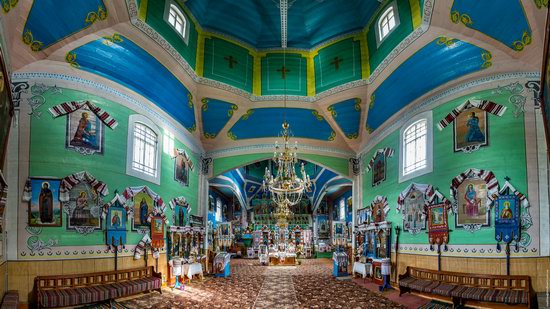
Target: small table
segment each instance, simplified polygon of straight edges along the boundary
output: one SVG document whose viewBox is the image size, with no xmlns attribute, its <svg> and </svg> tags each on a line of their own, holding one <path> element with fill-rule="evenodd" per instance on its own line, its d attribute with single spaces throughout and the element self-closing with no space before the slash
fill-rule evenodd
<svg viewBox="0 0 550 309">
<path fill-rule="evenodd" d="M 253 258 L 255 257 L 255 253 L 253 248 L 248 248 L 247 251 L 247 257 L 249 258 Z"/>
<path fill-rule="evenodd" d="M 353 274 L 358 273 L 362 274 L 363 278 L 365 278 L 368 276 L 372 276 L 372 263 L 367 263 L 355 262 L 353 266 L 353 270 L 352 272 Z"/>
<path fill-rule="evenodd" d="M 202 264 L 198 263 L 192 263 L 190 264 L 183 264 L 183 274 L 187 276 L 189 280 L 190 283 L 193 276 L 194 275 L 200 275 L 202 280 L 203 278 L 203 273 Z"/>
</svg>

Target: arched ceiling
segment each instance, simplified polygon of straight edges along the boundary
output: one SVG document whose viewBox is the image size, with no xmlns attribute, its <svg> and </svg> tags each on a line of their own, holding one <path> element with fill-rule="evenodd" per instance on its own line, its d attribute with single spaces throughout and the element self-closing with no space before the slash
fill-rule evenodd
<svg viewBox="0 0 550 309">
<path fill-rule="evenodd" d="M 250 203 L 252 199 L 260 197 L 264 193 L 261 187 L 266 167 L 272 169 L 271 173 L 275 173 L 274 167 L 271 160 L 263 160 L 251 164 L 228 171 L 209 180 L 210 187 L 214 187 L 226 196 L 230 196 L 235 195 L 239 200 L 241 204 L 250 207 Z M 299 164 L 296 165 L 297 170 L 303 162 L 307 176 L 308 174 L 312 181 L 312 186 L 310 191 L 305 193 L 305 197 L 308 197 L 315 209 L 325 196 L 332 196 L 339 193 L 344 189 L 351 189 L 352 184 L 351 180 L 325 168 L 316 164 L 299 159 Z M 299 169 L 295 172 L 299 174 Z"/>
<path fill-rule="evenodd" d="M 284 104 L 288 106 L 286 114 L 296 139 L 311 153 L 331 153 L 340 157 L 352 156 L 362 150 L 368 142 L 411 106 L 459 84 L 508 72 L 540 72 L 546 13 L 534 0 L 417 0 L 424 5 L 411 21 L 411 30 L 397 46 L 381 55 L 364 51 L 371 42 L 366 27 L 380 8 L 380 0 L 296 0 L 288 12 L 289 48 L 301 48 L 290 58 L 289 69 L 303 77 L 288 75 L 293 87 L 300 84 L 285 103 L 280 91 L 280 54 L 274 56 L 264 48 L 280 46 L 280 23 L 277 5 L 271 0 L 196 0 L 178 1 L 197 23 L 198 34 L 191 36 L 189 45 L 182 45 L 161 28 L 166 26 L 161 13 L 164 5 L 162 0 L 91 0 L 19 1 L 6 8 L 0 15 L 12 71 L 17 76 L 31 76 L 35 73 L 58 78 L 92 81 L 112 89 L 99 94 L 108 97 L 115 90 L 151 106 L 181 127 L 181 133 L 199 144 L 202 152 L 221 153 L 234 149 L 257 149 L 265 153 L 279 134 Z M 228 67 L 225 53 L 210 53 L 207 46 L 228 36 L 228 42 L 243 41 L 243 61 L 250 67 L 239 73 Z M 239 76 L 249 74 L 246 80 L 262 80 L 261 86 L 240 87 L 230 80 Z M 342 34 L 343 39 L 324 48 L 314 47 Z M 352 63 L 338 53 L 337 46 L 353 54 Z M 206 59 L 215 62 L 217 56 L 222 67 L 216 71 Z M 265 66 L 274 68 L 260 74 L 253 69 Z M 197 36 L 208 37 L 201 48 Z M 343 57 L 340 68 L 330 62 Z M 232 73 L 219 80 L 214 77 L 225 72 Z M 151 7 L 147 13 L 139 6 L 145 3 Z M 204 54 L 189 53 L 202 48 Z M 348 73 L 344 76 L 338 74 L 339 69 Z"/>
<path fill-rule="evenodd" d="M 210 30 L 226 34 L 249 44 L 259 49 L 281 47 L 281 26 L 279 4 L 279 0 L 187 0 L 185 4 L 203 27 Z M 381 4 L 378 0 L 290 0 L 288 12 L 288 48 L 310 49 L 323 42 L 337 36 L 360 30 L 365 27 L 372 16 Z"/>
</svg>

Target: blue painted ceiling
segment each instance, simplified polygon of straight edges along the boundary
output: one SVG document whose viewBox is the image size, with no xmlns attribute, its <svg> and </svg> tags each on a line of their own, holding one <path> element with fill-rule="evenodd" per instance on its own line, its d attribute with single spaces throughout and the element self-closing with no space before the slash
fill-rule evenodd
<svg viewBox="0 0 550 309">
<path fill-rule="evenodd" d="M 24 43 L 30 46 L 33 51 L 40 51 L 61 40 L 92 25 L 96 22 L 105 20 L 109 14 L 102 0 L 57 0 L 55 1 L 35 1 L 34 0 L 22 33 L 22 38 Z"/>
<path fill-rule="evenodd" d="M 492 57 L 490 52 L 467 42 L 445 37 L 440 37 L 425 46 L 400 65 L 374 92 L 371 96 L 367 120 L 367 130 L 371 131 L 376 129 L 397 112 L 422 95 L 445 83 L 471 73 L 488 68 L 492 65 Z"/>
<path fill-rule="evenodd" d="M 336 103 L 328 107 L 328 110 L 338 125 L 342 130 L 348 139 L 354 139 L 358 138 L 360 129 L 361 105 L 361 100 L 357 98 L 353 98 L 344 101 Z"/>
<path fill-rule="evenodd" d="M 122 84 L 148 98 L 169 114 L 191 132 L 195 131 L 196 127 L 194 111 L 194 106 L 191 99 L 191 94 L 175 76 L 155 58 L 139 46 L 122 35 L 115 34 L 111 37 L 105 37 L 90 42 L 67 53 L 66 60 L 71 66 L 97 74 Z"/>
<path fill-rule="evenodd" d="M 226 34 L 245 42 L 257 48 L 281 48 L 280 13 L 277 0 L 189 0 L 184 3 L 196 18 L 201 26 L 207 29 Z M 340 35 L 359 30 L 366 26 L 372 16 L 380 6 L 380 2 L 376 0 L 296 0 L 288 10 L 288 47 L 309 49 L 329 39 Z"/>
<path fill-rule="evenodd" d="M 203 134 L 205 138 L 212 139 L 216 137 L 233 115 L 234 111 L 238 109 L 237 105 L 230 103 L 224 101 L 206 98 L 202 98 L 202 105 L 201 109 L 202 115 Z"/>
<path fill-rule="evenodd" d="M 316 110 L 297 108 L 289 108 L 285 110 L 282 108 L 259 108 L 248 110 L 246 114 L 242 116 L 228 132 L 228 136 L 233 140 L 279 136 L 282 130 L 281 126 L 286 112 L 286 120 L 290 125 L 291 134 L 296 137 L 324 140 L 325 141 L 331 141 L 335 139 L 336 134 L 321 114 Z"/>
<path fill-rule="evenodd" d="M 451 21 L 455 23 L 460 23 L 467 27 L 477 30 L 497 40 L 516 51 L 521 51 L 532 42 L 531 28 L 528 21 L 522 4 L 520 0 L 485 0 L 481 1 L 475 0 L 455 0 L 451 9 Z"/>
</svg>

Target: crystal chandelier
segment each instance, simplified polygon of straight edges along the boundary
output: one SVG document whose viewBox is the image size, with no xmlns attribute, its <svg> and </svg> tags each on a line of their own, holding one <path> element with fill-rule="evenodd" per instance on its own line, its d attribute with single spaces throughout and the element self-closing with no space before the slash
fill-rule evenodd
<svg viewBox="0 0 550 309">
<path fill-rule="evenodd" d="M 289 145 L 289 129 L 290 125 L 285 120 L 282 125 L 283 150 L 279 145 L 277 140 L 275 143 L 275 151 L 273 156 L 273 160 L 276 166 L 276 173 L 275 177 L 271 174 L 270 169 L 266 167 L 263 184 L 264 190 L 269 191 L 274 202 L 280 208 L 288 208 L 300 202 L 304 191 L 309 191 L 311 188 L 311 181 L 309 175 L 306 174 L 303 162 L 301 163 L 300 170 L 301 177 L 298 177 L 295 166 L 298 162 L 297 153 L 297 142 L 292 146 Z"/>
</svg>

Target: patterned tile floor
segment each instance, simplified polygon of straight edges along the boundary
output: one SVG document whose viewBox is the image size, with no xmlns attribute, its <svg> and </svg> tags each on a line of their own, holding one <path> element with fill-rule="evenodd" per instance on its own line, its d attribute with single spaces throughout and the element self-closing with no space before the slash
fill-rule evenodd
<svg viewBox="0 0 550 309">
<path fill-rule="evenodd" d="M 356 284 L 352 280 L 343 281 L 334 279 L 331 274 L 332 268 L 331 259 L 317 259 L 313 260 L 302 260 L 302 265 L 296 266 L 276 266 L 272 267 L 260 266 L 258 260 L 231 260 L 231 276 L 227 278 L 216 278 L 208 277 L 203 281 L 198 280 L 186 285 L 184 291 L 173 291 L 164 288 L 162 295 L 156 292 L 139 296 L 135 298 L 119 301 L 125 308 L 153 308 L 157 309 L 166 308 L 375 308 L 379 309 L 388 308 L 406 308 L 382 296 Z"/>
</svg>

